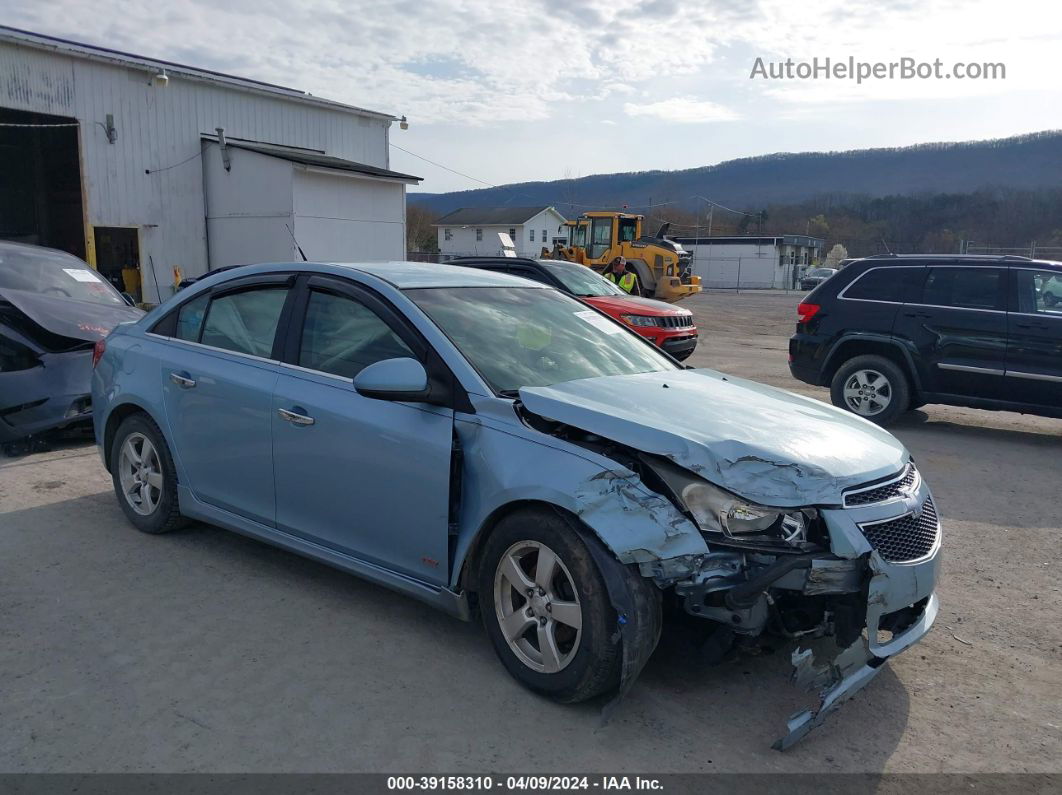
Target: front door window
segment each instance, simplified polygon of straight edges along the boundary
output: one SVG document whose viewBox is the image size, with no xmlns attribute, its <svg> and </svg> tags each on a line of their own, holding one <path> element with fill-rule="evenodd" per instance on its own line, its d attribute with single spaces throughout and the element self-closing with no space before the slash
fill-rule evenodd
<svg viewBox="0 0 1062 795">
<path fill-rule="evenodd" d="M 380 317 L 365 305 L 350 298 L 315 290 L 310 296 L 300 345 L 299 366 L 328 373 L 351 379 L 368 365 L 388 359 L 415 356 L 408 347 Z"/>
</svg>

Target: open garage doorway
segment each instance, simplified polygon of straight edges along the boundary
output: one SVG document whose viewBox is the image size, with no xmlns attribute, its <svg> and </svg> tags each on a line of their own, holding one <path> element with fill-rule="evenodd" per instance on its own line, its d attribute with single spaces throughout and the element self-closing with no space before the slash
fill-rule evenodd
<svg viewBox="0 0 1062 795">
<path fill-rule="evenodd" d="M 95 226 L 93 230 L 97 270 L 120 292 L 127 293 L 139 304 L 143 299 L 143 288 L 141 278 L 139 246 L 139 230 L 135 227 L 109 227 Z"/>
<path fill-rule="evenodd" d="M 85 230 L 78 133 L 76 119 L 0 108 L 0 238 L 61 249 L 85 259 Z M 7 126 L 3 125 L 42 125 L 38 126 Z"/>
</svg>

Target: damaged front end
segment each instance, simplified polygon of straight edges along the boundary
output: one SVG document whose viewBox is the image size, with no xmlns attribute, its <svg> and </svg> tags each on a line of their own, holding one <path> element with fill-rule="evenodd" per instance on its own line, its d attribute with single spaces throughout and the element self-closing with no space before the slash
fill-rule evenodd
<svg viewBox="0 0 1062 795">
<path fill-rule="evenodd" d="M 48 332 L 31 321 L 16 308 L 0 299 L 0 444 L 9 444 L 53 430 L 91 421 L 91 400 L 90 391 L 92 342 L 62 337 Z"/>
<path fill-rule="evenodd" d="M 917 642 L 929 630 L 938 612 L 934 590 L 940 563 L 940 526 L 929 490 L 909 460 L 899 472 L 839 491 L 832 503 L 780 508 L 756 504 L 715 485 L 664 455 L 647 453 L 525 412 L 526 423 L 618 462 L 669 509 L 656 511 L 644 498 L 636 506 L 663 522 L 662 543 L 654 550 L 614 550 L 622 562 L 636 563 L 642 575 L 675 597 L 672 601 L 688 614 L 717 624 L 724 635 L 749 645 L 768 635 L 795 641 L 793 683 L 819 692 L 818 707 L 791 716 L 786 734 L 773 745 L 778 751 L 788 748 L 825 720 L 826 716 L 865 685 L 879 670 L 885 660 Z M 667 554 L 690 524 L 699 530 L 707 551 L 702 554 Z M 682 530 L 675 525 L 674 516 L 684 517 Z"/>
<path fill-rule="evenodd" d="M 137 321 L 144 313 L 128 304 L 121 294 L 87 263 L 63 251 L 0 240 L 0 444 L 7 445 L 28 440 L 50 431 L 91 422 L 91 381 L 93 346 L 119 323 Z"/>
<path fill-rule="evenodd" d="M 800 642 L 833 637 L 837 651 L 834 657 L 818 665 L 810 648 L 793 651 L 793 682 L 820 693 L 818 709 L 801 711 L 788 721 L 788 733 L 773 745 L 780 751 L 792 746 L 871 679 L 885 660 L 915 643 L 930 629 L 938 610 L 934 590 L 940 563 L 940 526 L 930 493 L 911 462 L 894 477 L 844 492 L 840 505 L 778 510 L 754 505 L 700 480 L 669 461 L 647 457 L 647 463 L 662 479 L 676 501 L 693 515 L 712 551 L 689 578 L 664 582 L 650 566 L 642 572 L 673 588 L 687 613 L 720 623 L 737 635 L 749 638 L 769 633 Z"/>
</svg>

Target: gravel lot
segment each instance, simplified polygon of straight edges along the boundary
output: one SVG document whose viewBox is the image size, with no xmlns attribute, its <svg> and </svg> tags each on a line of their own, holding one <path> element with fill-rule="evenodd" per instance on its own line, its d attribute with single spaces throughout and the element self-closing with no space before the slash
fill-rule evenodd
<svg viewBox="0 0 1062 795">
<path fill-rule="evenodd" d="M 480 629 L 342 573 L 224 531 L 200 525 L 159 538 L 138 534 L 123 518 L 94 447 L 70 443 L 51 451 L 0 462 L 0 771 L 196 771 L 657 772 L 734 771 L 1045 772 L 1062 769 L 1062 615 L 1060 474 L 1062 421 L 931 406 L 906 417 L 894 430 L 914 454 L 935 495 L 945 526 L 945 562 L 939 622 L 924 642 L 899 657 L 822 728 L 784 755 L 769 749 L 790 715 L 808 698 L 787 684 L 787 651 L 700 667 L 680 631 L 669 628 L 662 645 L 611 724 L 599 727 L 599 705 L 556 706 L 524 691 L 504 672 Z M 689 300 L 701 330 L 701 347 L 691 361 L 826 400 L 825 390 L 807 387 L 788 376 L 785 351 L 797 295 L 712 293 Z"/>
</svg>

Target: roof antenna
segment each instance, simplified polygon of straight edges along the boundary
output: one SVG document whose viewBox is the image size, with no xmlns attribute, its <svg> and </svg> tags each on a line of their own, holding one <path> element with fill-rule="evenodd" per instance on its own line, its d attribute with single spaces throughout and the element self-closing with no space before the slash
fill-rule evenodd
<svg viewBox="0 0 1062 795">
<path fill-rule="evenodd" d="M 306 256 L 294 235 L 293 232 L 289 226 L 285 223 L 285 227 L 289 233 L 296 247 L 304 262 L 308 261 Z"/>
<path fill-rule="evenodd" d="M 893 252 L 892 252 L 884 238 L 885 237 L 881 237 L 880 239 L 882 244 L 886 250 L 886 251 L 889 255 L 893 255 Z"/>
</svg>

